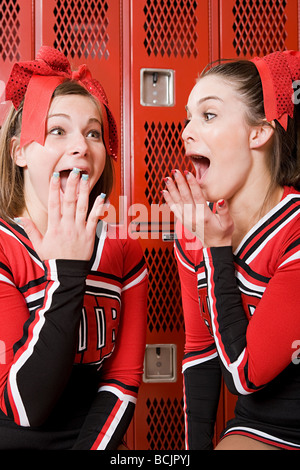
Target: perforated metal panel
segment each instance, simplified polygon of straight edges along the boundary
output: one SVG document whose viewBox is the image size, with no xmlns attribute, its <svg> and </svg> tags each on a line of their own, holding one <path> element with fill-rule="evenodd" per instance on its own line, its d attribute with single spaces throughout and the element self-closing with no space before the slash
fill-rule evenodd
<svg viewBox="0 0 300 470">
<path fill-rule="evenodd" d="M 149 444 L 149 450 L 184 450 L 184 438 L 185 434 L 184 430 L 183 411 L 183 403 L 176 398 L 174 399 L 166 399 L 162 398 L 158 401 L 155 397 L 153 400 L 149 399 L 147 400 L 146 404 L 148 411 L 146 420 L 148 427 L 147 437 Z"/>
<path fill-rule="evenodd" d="M 145 248 L 145 256 L 149 273 L 148 313 L 148 327 L 150 332 L 154 331 L 168 333 L 179 332 L 183 331 L 184 326 L 181 302 L 181 294 L 177 269 L 171 246 L 164 249 L 161 247 L 149 249 Z"/>
<path fill-rule="evenodd" d="M 0 126 L 1 126 L 9 108 L 9 102 L 5 103 L 5 98 L 4 91 L 6 80 L 8 79 L 12 65 L 15 61 L 24 60 L 30 60 L 34 53 L 32 42 L 32 7 L 31 0 L 1 0 L 0 3 Z"/>
<path fill-rule="evenodd" d="M 161 57 L 174 55 L 175 56 L 188 57 L 192 56 L 197 57 L 199 52 L 197 46 L 198 34 L 197 30 L 198 18 L 195 13 L 199 2 L 187 0 L 184 1 L 172 0 L 147 0 L 143 9 L 145 17 L 144 27 L 145 33 L 144 46 L 148 55 L 161 56 Z"/>
<path fill-rule="evenodd" d="M 103 0 L 37 0 L 38 7 L 37 11 L 43 15 L 38 17 L 37 30 L 37 48 L 42 44 L 47 44 L 61 50 L 68 58 L 74 67 L 82 63 L 86 63 L 96 78 L 103 82 L 108 95 L 112 89 L 118 98 L 121 89 L 119 81 L 120 73 L 120 37 L 121 33 L 120 22 L 120 8 L 119 1 Z"/>
<path fill-rule="evenodd" d="M 297 0 L 269 0 L 265 1 L 257 0 L 221 0 L 221 41 L 220 39 L 221 51 L 221 58 L 262 56 L 277 50 L 294 49 L 298 50 L 297 31 L 298 25 L 297 4 Z"/>
<path fill-rule="evenodd" d="M 0 19 L 1 23 L 0 34 L 0 55 L 3 62 L 10 61 L 20 61 L 20 54 L 19 50 L 20 42 L 20 7 L 19 2 L 12 0 L 9 1 L 2 1 L 0 4 Z"/>
<path fill-rule="evenodd" d="M 171 174 L 172 169 L 179 168 L 182 172 L 186 169 L 192 170 L 192 165 L 184 158 L 184 147 L 181 135 L 183 130 L 183 126 L 181 122 L 159 122 L 158 123 L 152 122 L 145 122 L 145 161 L 146 165 L 145 178 L 145 194 L 149 204 L 158 204 L 162 201 L 157 189 L 161 186 L 163 178 L 167 175 Z"/>
<path fill-rule="evenodd" d="M 233 44 L 237 56 L 256 55 L 265 55 L 271 52 L 276 48 L 278 50 L 284 50 L 288 33 L 286 27 L 287 20 L 286 11 L 287 1 L 283 0 L 278 1 L 263 2 L 259 0 L 253 1 L 237 0 L 232 10 L 234 18 L 233 29 L 235 33 Z"/>
<path fill-rule="evenodd" d="M 54 46 L 73 58 L 75 57 L 88 59 L 88 57 L 102 59 L 108 59 L 109 55 L 109 39 L 108 29 L 109 21 L 108 16 L 109 2 L 105 1 L 93 1 L 79 0 L 73 1 L 61 0 L 57 0 L 56 5 L 53 12 L 55 20 L 54 29 L 55 35 Z"/>
</svg>

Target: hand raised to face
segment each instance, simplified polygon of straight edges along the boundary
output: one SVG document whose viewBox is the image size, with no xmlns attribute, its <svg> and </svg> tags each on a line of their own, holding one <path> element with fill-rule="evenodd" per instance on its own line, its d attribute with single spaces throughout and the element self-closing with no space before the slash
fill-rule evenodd
<svg viewBox="0 0 300 470">
<path fill-rule="evenodd" d="M 166 188 L 163 192 L 164 199 L 175 216 L 182 224 L 186 228 L 198 238 L 204 247 L 210 247 L 227 246 L 231 245 L 231 239 L 234 227 L 232 218 L 229 213 L 227 203 L 223 200 L 218 201 L 217 206 L 217 213 L 213 213 L 209 207 L 203 195 L 201 188 L 192 173 L 186 172 L 186 178 L 177 170 L 173 170 L 174 180 L 169 177 L 165 178 Z"/>
<path fill-rule="evenodd" d="M 97 224 L 104 207 L 105 195 L 100 195 L 96 200 L 87 218 L 89 200 L 90 188 L 88 176 L 83 174 L 80 179 L 80 171 L 74 168 L 69 175 L 63 196 L 61 190 L 59 173 L 54 173 L 50 182 L 48 206 L 48 226 L 45 234 L 41 234 L 32 220 L 22 217 L 19 220 L 32 243 L 41 260 L 52 259 L 62 259 L 89 260 L 92 254 L 94 245 Z"/>
</svg>

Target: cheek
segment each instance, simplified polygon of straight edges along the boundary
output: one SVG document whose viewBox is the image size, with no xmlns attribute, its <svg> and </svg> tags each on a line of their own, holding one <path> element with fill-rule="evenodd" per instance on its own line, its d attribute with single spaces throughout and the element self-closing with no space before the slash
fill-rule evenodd
<svg viewBox="0 0 300 470">
<path fill-rule="evenodd" d="M 30 181 L 33 186 L 39 190 L 41 195 L 48 194 L 49 186 L 49 182 L 54 170 L 57 160 L 56 154 L 44 146 L 39 145 L 34 143 L 34 148 L 31 149 L 35 151 L 33 151 L 28 155 L 27 162 L 27 170 Z"/>
<path fill-rule="evenodd" d="M 213 138 L 212 136 L 213 147 L 219 155 L 223 156 L 222 160 L 238 164 L 244 159 L 247 159 L 249 154 L 249 142 L 248 135 L 244 132 L 235 132 L 237 133 L 229 132 L 227 128 L 227 132 L 223 133 L 219 132 L 215 132 Z"/>
<path fill-rule="evenodd" d="M 106 151 L 105 146 L 101 152 L 99 152 L 99 151 L 94 154 L 95 156 L 93 160 L 93 175 L 91 180 L 90 183 L 92 183 L 91 189 L 96 185 L 102 174 L 105 168 L 106 160 L 106 158 L 111 158 L 106 155 Z"/>
<path fill-rule="evenodd" d="M 100 177 L 105 167 L 107 155 L 105 147 L 104 148 L 104 144 L 102 149 L 95 154 L 97 155 L 95 158 L 94 166 L 96 171 L 99 175 L 99 177 Z"/>
</svg>

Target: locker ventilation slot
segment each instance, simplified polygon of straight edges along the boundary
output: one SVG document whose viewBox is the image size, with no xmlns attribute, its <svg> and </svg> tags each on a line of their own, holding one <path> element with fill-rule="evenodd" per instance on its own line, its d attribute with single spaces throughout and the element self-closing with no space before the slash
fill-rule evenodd
<svg viewBox="0 0 300 470">
<path fill-rule="evenodd" d="M 58 48 L 66 55 L 70 55 L 73 59 L 76 55 L 79 58 L 105 59 L 108 59 L 109 55 L 108 45 L 109 39 L 107 31 L 109 22 L 107 16 L 107 11 L 109 7 L 107 1 L 75 0 L 57 0 L 54 10 L 55 22 L 54 30 L 56 38 L 54 43 L 54 47 Z"/>
<path fill-rule="evenodd" d="M 146 122 L 144 127 L 146 132 L 146 137 L 144 142 L 146 149 L 145 163 L 147 167 L 145 175 L 146 189 L 145 194 L 150 205 L 161 203 L 160 189 L 162 186 L 163 178 L 171 174 L 171 170 L 176 168 L 182 171 L 186 169 L 192 170 L 192 166 L 185 157 L 184 145 L 181 136 L 183 129 L 182 123 L 177 124 L 173 123 L 150 123 Z"/>
<path fill-rule="evenodd" d="M 284 50 L 287 37 L 287 32 L 285 28 L 287 18 L 284 12 L 288 1 L 282 0 L 272 0 L 267 2 L 259 0 L 237 0 L 233 10 L 234 20 L 233 29 L 235 33 L 235 37 L 233 43 L 237 56 L 244 56 L 248 55 L 253 56 L 259 55 L 262 56 L 277 50 Z"/>
<path fill-rule="evenodd" d="M 19 3 L 13 0 L 5 0 L 0 2 L 0 54 L 3 62 L 8 61 L 12 62 L 20 60 L 20 55 L 18 50 L 20 43 L 19 30 L 20 26 L 19 17 L 20 8 Z"/>
<path fill-rule="evenodd" d="M 172 402 L 171 398 L 165 400 L 161 399 L 159 400 L 155 398 L 152 402 L 149 398 L 146 404 L 149 411 L 147 418 L 148 431 L 147 438 L 149 445 L 149 450 L 184 450 L 184 425 L 183 408 L 182 403 L 175 398 Z"/>
<path fill-rule="evenodd" d="M 169 58 L 172 54 L 176 57 L 198 57 L 198 51 L 196 45 L 198 37 L 197 30 L 197 26 L 198 20 L 195 14 L 198 2 L 189 0 L 147 0 L 145 4 L 144 11 L 145 19 L 144 28 L 146 35 L 144 42 L 145 49 L 148 55 L 162 56 L 167 55 Z"/>
<path fill-rule="evenodd" d="M 164 249 L 160 248 L 157 250 L 153 249 L 149 250 L 148 247 L 145 251 L 145 256 L 148 268 L 149 274 L 148 307 L 148 327 L 150 332 L 164 332 L 183 331 L 183 317 L 181 301 L 181 293 L 176 261 L 173 254 L 173 247 Z"/>
</svg>

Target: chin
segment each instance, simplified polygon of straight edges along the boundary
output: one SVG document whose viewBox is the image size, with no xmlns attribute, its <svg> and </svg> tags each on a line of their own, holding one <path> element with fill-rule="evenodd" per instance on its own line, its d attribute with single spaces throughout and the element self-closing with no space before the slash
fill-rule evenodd
<svg viewBox="0 0 300 470">
<path fill-rule="evenodd" d="M 203 195 L 206 200 L 206 201 L 210 202 L 214 202 L 211 199 L 212 194 L 211 193 L 206 187 L 202 184 L 201 183 L 197 178 L 196 180 L 198 183 L 201 189 Z"/>
<path fill-rule="evenodd" d="M 204 187 L 201 187 L 202 191 L 204 197 L 208 203 L 216 203 L 218 200 L 223 199 L 223 196 L 212 190 L 210 190 Z"/>
</svg>

